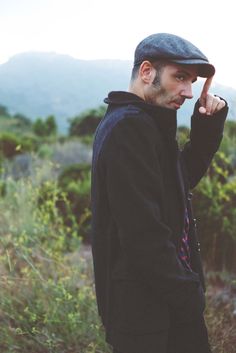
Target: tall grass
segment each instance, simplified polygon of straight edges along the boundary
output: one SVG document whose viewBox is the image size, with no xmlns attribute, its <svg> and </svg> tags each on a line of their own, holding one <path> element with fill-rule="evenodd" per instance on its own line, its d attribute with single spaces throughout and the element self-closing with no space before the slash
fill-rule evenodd
<svg viewBox="0 0 236 353">
<path fill-rule="evenodd" d="M 0 353 L 32 352 L 37 353 L 70 353 L 99 353 L 109 352 L 104 342 L 103 333 L 97 315 L 91 263 L 91 256 L 86 256 L 86 252 L 81 251 L 81 243 L 78 229 L 75 221 L 70 228 L 64 224 L 62 216 L 56 206 L 59 198 L 65 197 L 58 189 L 56 181 L 43 181 L 49 184 L 50 198 L 39 204 L 41 193 L 41 183 L 46 177 L 41 169 L 34 180 L 25 178 L 17 181 L 10 178 L 4 181 L 3 195 L 0 200 L 0 317 L 1 324 L 0 337 Z"/>
</svg>

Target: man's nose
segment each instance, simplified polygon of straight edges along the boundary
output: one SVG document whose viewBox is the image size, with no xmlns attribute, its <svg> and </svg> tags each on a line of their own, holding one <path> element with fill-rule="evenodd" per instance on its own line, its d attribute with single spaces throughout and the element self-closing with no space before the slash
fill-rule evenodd
<svg viewBox="0 0 236 353">
<path fill-rule="evenodd" d="M 192 87 L 192 83 L 190 84 L 186 84 L 183 89 L 181 93 L 182 96 L 188 99 L 192 99 L 193 98 Z"/>
</svg>

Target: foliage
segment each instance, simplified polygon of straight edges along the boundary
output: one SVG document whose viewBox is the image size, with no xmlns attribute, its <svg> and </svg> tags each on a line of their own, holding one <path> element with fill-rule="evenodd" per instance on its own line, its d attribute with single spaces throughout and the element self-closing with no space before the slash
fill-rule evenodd
<svg viewBox="0 0 236 353">
<path fill-rule="evenodd" d="M 47 133 L 48 131 L 48 135 L 55 135 L 57 132 L 57 126 L 55 118 L 53 115 L 51 115 L 47 117 L 45 122 Z"/>
<path fill-rule="evenodd" d="M 70 124 L 69 133 L 72 136 L 76 135 L 77 136 L 93 135 L 99 123 L 104 115 L 106 110 L 106 106 L 101 106 L 99 107 L 100 108 L 87 110 L 74 118 L 70 120 Z"/>
<path fill-rule="evenodd" d="M 180 148 L 182 148 L 186 142 L 189 138 L 190 133 L 190 129 L 188 127 L 184 126 L 179 126 L 177 130 L 177 137 Z"/>
<path fill-rule="evenodd" d="M 24 115 L 20 113 L 17 113 L 13 115 L 13 117 L 16 121 L 17 119 L 17 123 L 19 127 L 30 126 L 32 125 L 32 123 L 30 119 Z"/>
<path fill-rule="evenodd" d="M 5 132 L 0 135 L 0 153 L 3 157 L 7 158 L 11 158 L 16 155 L 21 153 L 24 152 L 32 150 L 33 146 L 33 139 L 29 137 L 25 137 L 17 136 L 14 134 L 9 132 Z"/>
<path fill-rule="evenodd" d="M 2 105 L 0 105 L 0 116 L 7 116 L 8 118 L 9 114 L 8 109 L 6 106 Z"/>
<path fill-rule="evenodd" d="M 198 232 L 202 245 L 202 252 L 204 260 L 209 267 L 218 270 L 222 270 L 226 269 L 232 272 L 236 267 L 236 181 L 236 176 L 229 178 L 229 174 L 232 170 L 229 161 L 223 152 L 218 152 L 215 157 L 208 173 L 199 184 L 195 191 L 195 196 L 193 200 L 195 213 L 198 220 Z"/>
<path fill-rule="evenodd" d="M 51 145 L 46 143 L 42 143 L 39 147 L 38 151 L 37 152 L 38 157 L 44 159 L 50 159 L 52 156 L 53 152 L 52 147 Z"/>
<path fill-rule="evenodd" d="M 225 124 L 225 135 L 226 135 L 230 138 L 235 138 L 236 136 L 236 121 L 232 120 L 227 120 Z"/>
<path fill-rule="evenodd" d="M 57 126 L 56 121 L 54 116 L 48 116 L 45 121 L 40 118 L 37 119 L 33 124 L 33 130 L 35 134 L 41 137 L 49 136 L 54 135 L 57 133 Z"/>
<path fill-rule="evenodd" d="M 3 298 L 1 320 L 5 323 L 0 333 L 1 349 L 2 352 L 13 352 L 56 353 L 96 353 L 107 351 L 100 325 L 96 312 L 95 296 L 90 283 L 84 284 L 87 279 L 79 267 L 71 267 L 63 261 L 63 267 L 58 264 L 61 259 L 46 258 L 45 263 L 36 264 L 40 267 L 41 273 L 38 269 L 32 270 L 32 263 L 29 255 L 27 259 L 31 263 L 24 266 L 24 282 L 21 278 L 9 275 L 3 278 L 2 285 L 0 292 Z M 42 276 L 42 272 L 55 270 L 58 278 L 54 279 L 52 275 Z M 15 296 L 9 296 L 10 291 L 14 291 Z M 80 278 L 83 277 L 83 285 Z"/>
<path fill-rule="evenodd" d="M 236 122 L 234 121 L 229 121 L 231 120 L 227 121 L 226 121 L 224 134 L 224 138 L 223 139 L 220 147 L 220 151 L 224 153 L 226 155 L 230 162 L 232 169 L 235 170 L 236 164 L 236 152 L 235 154 L 236 148 Z"/>
<path fill-rule="evenodd" d="M 13 157 L 15 155 L 19 153 L 20 140 L 14 134 L 8 133 L 3 133 L 0 137 L 0 150 L 2 155 L 7 158 Z"/>
<path fill-rule="evenodd" d="M 235 278 L 225 273 L 219 272 L 210 272 L 207 277 L 207 285 L 208 289 L 207 294 L 207 307 L 205 315 L 206 320 L 209 330 L 209 338 L 212 350 L 213 353 L 233 353 L 235 350 L 235 329 L 236 319 L 234 312 L 236 308 L 235 295 Z"/>
<path fill-rule="evenodd" d="M 65 168 L 58 178 L 58 184 L 60 188 L 65 194 L 70 203 L 71 211 L 75 218 L 79 226 L 80 230 L 80 234 L 84 240 L 89 241 L 91 216 L 90 201 L 91 172 L 90 171 L 91 168 L 89 164 L 76 164 L 69 167 Z M 62 213 L 64 217 L 66 224 L 71 225 L 71 220 L 68 216 L 67 207 L 63 201 L 57 204 Z"/>
<path fill-rule="evenodd" d="M 216 154 L 206 175 L 194 190 L 193 204 L 195 217 L 197 218 L 197 229 L 201 244 L 202 256 L 207 267 L 216 270 L 222 270 L 235 271 L 236 265 L 236 196 L 236 177 L 235 173 L 236 159 L 236 122 L 232 121 L 228 121 L 225 128 L 224 137 L 219 150 Z M 179 126 L 177 134 L 179 144 L 182 148 L 189 138 L 190 129 Z"/>
<path fill-rule="evenodd" d="M 3 353 L 13 352 L 56 353 L 68 352 L 79 353 L 97 353 L 106 351 L 103 335 L 97 314 L 95 295 L 92 284 L 92 264 L 84 258 L 86 252 L 79 254 L 80 243 L 76 228 L 65 226 L 62 218 L 56 206 L 58 199 L 63 197 L 55 184 L 48 182 L 47 186 L 50 191 L 50 197 L 38 206 L 38 202 L 42 189 L 29 180 L 14 181 L 10 178 L 6 181 L 4 197 L 0 199 L 0 243 L 1 275 L 0 298 L 1 304 L 0 319 L 2 323 L 2 328 L 0 334 L 0 346 Z M 71 238 L 66 237 L 70 232 Z M 67 251 L 73 248 L 73 252 Z"/>
</svg>

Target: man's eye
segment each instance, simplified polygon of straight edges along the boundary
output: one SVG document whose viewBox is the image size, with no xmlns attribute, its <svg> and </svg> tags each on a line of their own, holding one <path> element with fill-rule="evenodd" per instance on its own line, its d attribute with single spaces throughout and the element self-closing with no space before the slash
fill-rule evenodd
<svg viewBox="0 0 236 353">
<path fill-rule="evenodd" d="M 179 81 L 184 81 L 185 79 L 186 78 L 182 75 L 178 75 L 177 77 L 176 75 L 176 79 Z"/>
</svg>

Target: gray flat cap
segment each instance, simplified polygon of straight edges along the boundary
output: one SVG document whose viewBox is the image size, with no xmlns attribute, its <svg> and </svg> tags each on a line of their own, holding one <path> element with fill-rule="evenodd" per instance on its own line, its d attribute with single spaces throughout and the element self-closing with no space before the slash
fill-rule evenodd
<svg viewBox="0 0 236 353">
<path fill-rule="evenodd" d="M 176 35 L 171 34 L 167 33 L 156 33 L 158 34 L 153 34 L 147 37 L 140 42 L 135 50 L 134 65 L 139 65 L 145 60 L 153 61 L 158 60 L 165 60 L 179 64 L 198 65 L 198 76 L 203 77 L 210 77 L 214 75 L 215 71 L 215 67 L 211 64 L 209 62 L 206 56 L 195 46 L 191 42 Z"/>
</svg>

